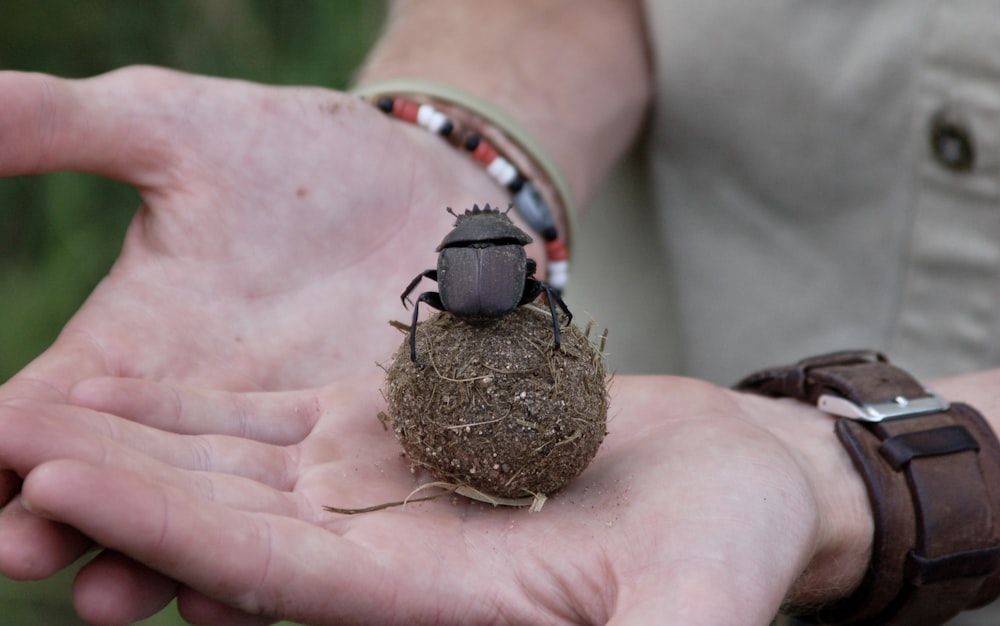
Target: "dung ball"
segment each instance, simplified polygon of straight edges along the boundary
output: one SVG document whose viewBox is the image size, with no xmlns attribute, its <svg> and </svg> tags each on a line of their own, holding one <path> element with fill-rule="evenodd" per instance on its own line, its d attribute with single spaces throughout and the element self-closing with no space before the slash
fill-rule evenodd
<svg viewBox="0 0 1000 626">
<path fill-rule="evenodd" d="M 473 326 L 444 311 L 418 325 L 416 336 L 417 364 L 411 361 L 407 336 L 397 351 L 387 372 L 384 392 L 390 424 L 411 463 L 441 481 L 469 486 L 487 495 L 502 498 L 518 498 L 551 494 L 583 471 L 595 455 L 605 434 L 608 397 L 603 356 L 590 337 L 575 326 L 561 326 L 561 348 L 554 351 L 552 319 L 549 311 L 528 304 L 487 326 Z"/>
</svg>

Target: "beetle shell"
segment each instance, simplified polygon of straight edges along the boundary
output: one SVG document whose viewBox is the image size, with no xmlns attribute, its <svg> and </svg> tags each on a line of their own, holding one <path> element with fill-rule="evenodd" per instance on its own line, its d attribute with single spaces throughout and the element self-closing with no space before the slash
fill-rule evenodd
<svg viewBox="0 0 1000 626">
<path fill-rule="evenodd" d="M 514 243 L 523 246 L 533 241 L 529 235 L 515 225 L 505 213 L 492 209 L 487 205 L 483 210 L 476 207 L 457 216 L 455 226 L 443 239 L 437 250 L 439 252 L 447 248 L 465 246 L 481 242 L 508 243 Z"/>
<path fill-rule="evenodd" d="M 507 314 L 519 305 L 524 292 L 527 258 L 523 244 L 506 244 L 448 248 L 442 250 L 438 260 L 438 282 L 448 287 L 442 289 L 440 294 L 446 310 L 470 321 L 487 321 Z"/>
</svg>

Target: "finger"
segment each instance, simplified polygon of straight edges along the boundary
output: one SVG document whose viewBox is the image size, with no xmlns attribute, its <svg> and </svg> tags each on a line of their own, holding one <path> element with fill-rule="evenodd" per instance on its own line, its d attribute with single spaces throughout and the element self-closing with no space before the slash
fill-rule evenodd
<svg viewBox="0 0 1000 626">
<path fill-rule="evenodd" d="M 81 458 L 123 469 L 131 469 L 194 494 L 233 506 L 310 518 L 320 514 L 318 503 L 301 503 L 297 497 L 247 481 L 205 472 L 183 472 L 135 450 L 140 449 L 152 457 L 195 469 L 254 474 L 255 480 L 272 483 L 281 482 L 280 488 L 290 488 L 297 480 L 294 467 L 283 449 L 226 437 L 186 437 L 163 433 L 107 415 L 67 406 L 23 401 L 14 406 L 0 407 L 0 456 L 24 474 L 45 461 L 56 458 Z M 71 528 L 35 516 L 19 507 L 11 506 L 0 515 L 0 569 L 15 578 L 38 578 L 47 576 L 79 557 L 91 544 Z M 380 497 L 398 497 L 398 486 L 392 484 L 384 496 L 371 483 L 369 491 L 349 498 L 340 485 L 322 485 L 332 493 L 329 502 L 364 505 Z M 371 481 L 386 478 L 385 470 L 376 466 Z M 212 452 L 227 444 L 233 445 L 233 452 Z"/>
<path fill-rule="evenodd" d="M 25 509 L 16 497 L 21 487 L 21 479 L 10 459 L 0 453 L 0 535 L 0 572 L 11 578 L 22 580 L 36 580 L 47 577 L 83 555 L 92 546 L 91 541 L 74 529 L 38 517 Z M 55 346 L 0 387 L 0 405 L 14 406 L 25 403 L 36 403 L 40 401 L 63 402 L 72 383 L 82 377 L 107 373 L 94 347 L 66 333 L 57 342 Z M 0 442 L 9 443 L 6 432 L 1 428 Z M 0 411 L 15 410 L 0 406 Z"/>
<path fill-rule="evenodd" d="M 31 363 L 15 376 L 0 386 L 0 405 L 13 404 L 27 400 L 34 401 L 64 402 L 70 386 L 81 378 L 108 374 L 97 348 L 77 334 L 65 332 L 51 349 Z M 20 491 L 20 479 L 6 460 L 0 457 L 0 508 L 8 503 Z"/>
<path fill-rule="evenodd" d="M 256 478 L 224 473 L 213 464 L 237 472 L 242 470 L 293 485 L 295 469 L 290 462 L 285 464 L 265 458 L 267 454 L 260 454 L 264 445 L 225 437 L 208 438 L 175 436 L 161 433 L 162 438 L 177 440 L 170 443 L 171 451 L 152 450 L 149 456 L 140 450 L 155 448 L 161 444 L 154 440 L 136 441 L 128 445 L 77 426 L 67 415 L 53 419 L 47 414 L 9 406 L 0 408 L 0 456 L 24 476 L 45 462 L 62 458 L 80 459 L 102 464 L 117 471 L 132 471 L 208 500 L 214 500 L 230 506 L 293 516 L 300 514 L 298 496 L 271 486 Z M 82 421 L 89 412 L 75 407 L 57 406 L 49 409 L 58 413 L 74 411 Z M 195 472 L 154 458 L 151 453 L 193 466 Z M 260 470 L 261 465 L 281 469 L 277 479 Z M 123 430 L 143 427 L 119 420 Z M 273 456 L 286 453 L 283 448 L 271 447 Z M 103 416 L 114 421 L 112 416 Z"/>
<path fill-rule="evenodd" d="M 325 529 L 297 520 L 243 512 L 195 498 L 165 485 L 150 482 L 137 475 L 68 459 L 43 465 L 27 476 L 23 493 L 33 510 L 77 527 L 98 542 L 128 555 L 208 596 L 247 613 L 267 615 L 311 623 L 316 621 L 362 623 L 366 617 L 390 615 L 402 624 L 429 619 L 427 598 L 436 598 L 438 581 L 427 570 L 437 569 L 435 559 L 407 557 L 424 556 L 431 547 L 415 542 L 407 549 L 417 555 L 387 549 L 380 556 Z M 485 614 L 466 606 L 465 615 L 472 621 L 487 619 Z M 460 577 L 451 576 L 454 587 L 460 587 L 472 576 L 465 570 Z M 383 528 L 380 537 L 388 542 L 393 536 L 390 528 Z M 443 620 L 458 619 L 454 612 L 437 616 Z M 431 612 L 441 607 L 430 601 Z M 469 589 L 453 590 L 468 595 Z"/>
<path fill-rule="evenodd" d="M 386 436 L 385 427 L 377 418 L 380 404 L 376 377 L 370 376 L 334 384 L 325 388 L 290 392 L 237 393 L 193 389 L 136 379 L 107 378 L 84 381 L 74 388 L 69 399 L 76 403 L 143 423 L 130 425 L 141 430 L 142 437 L 126 437 L 130 429 L 106 413 L 97 413 L 113 421 L 113 429 L 95 425 L 94 430 L 145 452 L 169 464 L 187 468 L 229 472 L 251 478 L 281 490 L 325 492 L 338 507 L 368 506 L 382 495 L 392 501 L 401 498 L 399 478 L 411 483 L 416 479 L 401 458 L 394 438 Z M 144 436 L 149 424 L 153 427 L 152 438 L 172 438 L 203 453 L 190 459 L 190 450 L 170 456 L 153 451 Z M 341 474 L 342 480 L 330 481 L 324 473 L 302 472 L 300 468 L 325 466 L 335 462 L 350 466 L 350 474 Z M 218 432 L 230 434 L 189 437 L 171 435 L 158 429 L 185 433 Z M 259 438 L 270 443 L 260 443 L 243 437 Z"/>
<path fill-rule="evenodd" d="M 276 393 L 235 393 L 187 388 L 138 379 L 104 377 L 86 380 L 76 385 L 70 393 L 70 402 L 99 411 L 121 416 L 162 430 L 180 434 L 223 434 L 280 445 L 287 445 L 299 442 L 312 430 L 321 412 L 316 392 L 305 391 Z"/>
<path fill-rule="evenodd" d="M 66 80 L 47 75 L 0 71 L 0 175 L 9 176 L 67 170 L 83 171 L 106 176 L 144 187 L 154 186 L 156 172 L 161 171 L 170 145 L 171 103 L 167 100 L 175 74 L 152 68 L 131 68 L 84 80 Z"/>
<path fill-rule="evenodd" d="M 21 482 L 20 478 L 15 472 L 8 470 L 0 470 L 0 507 L 11 500 L 20 490 Z"/>
<path fill-rule="evenodd" d="M 0 404 L 26 399 L 63 402 L 72 385 L 85 378 L 107 375 L 108 372 L 99 349 L 71 331 L 63 334 L 52 347 L 8 381 L 0 385 Z"/>
<path fill-rule="evenodd" d="M 203 624 L 207 626 L 255 626 L 269 624 L 275 621 L 270 618 L 246 613 L 188 587 L 183 587 L 178 594 L 178 611 L 184 619 L 194 624 Z"/>
<path fill-rule="evenodd" d="M 50 576 L 83 555 L 93 544 L 75 529 L 57 522 L 39 517 L 25 508 L 20 498 L 15 498 L 0 511 L 0 570 L 6 577 L 17 580 L 39 580 Z"/>
<path fill-rule="evenodd" d="M 0 408 L 0 456 L 6 464 L 23 475 L 40 463 L 57 458 L 77 458 L 110 463 L 140 471 L 150 471 L 163 480 L 177 480 L 174 468 L 197 471 L 201 474 L 188 474 L 189 488 L 194 476 L 203 476 L 207 481 L 211 476 L 228 474 L 280 489 L 289 490 L 297 478 L 297 468 L 291 456 L 290 449 L 227 436 L 184 436 L 165 432 L 115 416 L 67 405 L 23 401 Z M 210 492 L 210 485 L 204 484 L 200 490 Z"/>
<path fill-rule="evenodd" d="M 81 569 L 77 575 L 73 586 L 74 606 L 82 618 L 89 623 L 100 624 L 130 624 L 153 615 L 164 608 L 175 597 L 178 587 L 177 582 L 119 553 L 106 550 Z"/>
<path fill-rule="evenodd" d="M 300 496 L 272 488 L 255 480 L 212 472 L 182 470 L 163 463 L 125 446 L 77 427 L 67 417 L 54 422 L 44 415 L 22 413 L 20 407 L 0 407 L 0 457 L 24 474 L 45 461 L 55 458 L 84 458 L 121 470 L 129 469 L 197 495 L 235 507 L 248 507 L 253 510 L 265 510 L 277 514 L 309 517 L 319 514 L 318 506 L 301 502 Z M 38 579 L 47 577 L 80 557 L 92 544 L 74 528 L 39 517 L 26 509 L 16 499 L 0 512 L 0 572 L 14 579 Z M 250 454 L 242 457 L 248 468 L 259 467 Z M 239 454 L 232 454 L 235 464 Z M 198 452 L 190 454 L 197 459 Z"/>
</svg>

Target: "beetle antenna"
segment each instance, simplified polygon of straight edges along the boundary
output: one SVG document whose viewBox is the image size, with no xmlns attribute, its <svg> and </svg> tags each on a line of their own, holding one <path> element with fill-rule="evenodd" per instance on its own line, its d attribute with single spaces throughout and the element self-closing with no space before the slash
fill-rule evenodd
<svg viewBox="0 0 1000 626">
<path fill-rule="evenodd" d="M 451 207 L 446 207 L 447 212 L 457 218 L 459 217 L 454 211 Z"/>
</svg>

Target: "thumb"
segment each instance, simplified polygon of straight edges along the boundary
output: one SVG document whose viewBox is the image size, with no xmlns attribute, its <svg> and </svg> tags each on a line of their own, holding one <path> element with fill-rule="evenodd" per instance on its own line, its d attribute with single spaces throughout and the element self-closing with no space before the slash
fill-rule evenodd
<svg viewBox="0 0 1000 626">
<path fill-rule="evenodd" d="M 0 176 L 12 176 L 68 170 L 97 174 L 142 187 L 155 186 L 154 176 L 170 161 L 170 124 L 163 118 L 170 113 L 171 83 L 177 80 L 178 73 L 155 68 L 134 67 L 83 80 L 67 80 L 48 75 L 10 71 L 0 72 Z"/>
</svg>

